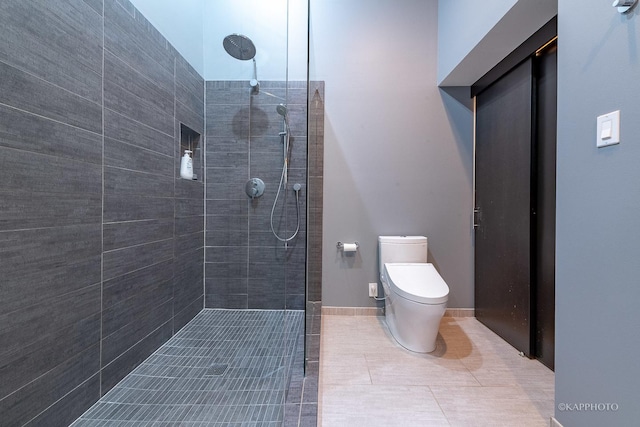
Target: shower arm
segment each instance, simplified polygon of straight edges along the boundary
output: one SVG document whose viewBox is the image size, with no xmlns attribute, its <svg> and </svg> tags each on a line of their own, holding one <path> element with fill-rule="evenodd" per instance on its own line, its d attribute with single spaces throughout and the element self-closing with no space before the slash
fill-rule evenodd
<svg viewBox="0 0 640 427">
<path fill-rule="evenodd" d="M 256 57 L 252 58 L 253 64 L 253 77 L 250 82 L 250 86 L 256 90 L 256 92 L 259 91 L 259 86 L 260 86 L 259 82 L 257 78 L 257 66 L 255 58 Z"/>
</svg>

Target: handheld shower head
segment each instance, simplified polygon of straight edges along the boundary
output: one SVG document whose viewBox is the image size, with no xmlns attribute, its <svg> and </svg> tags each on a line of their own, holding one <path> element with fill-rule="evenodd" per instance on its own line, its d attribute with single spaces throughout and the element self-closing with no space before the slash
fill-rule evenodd
<svg viewBox="0 0 640 427">
<path fill-rule="evenodd" d="M 279 115 L 286 118 L 288 111 L 287 107 L 283 104 L 282 103 L 278 105 L 277 104 L 276 110 Z"/>
</svg>

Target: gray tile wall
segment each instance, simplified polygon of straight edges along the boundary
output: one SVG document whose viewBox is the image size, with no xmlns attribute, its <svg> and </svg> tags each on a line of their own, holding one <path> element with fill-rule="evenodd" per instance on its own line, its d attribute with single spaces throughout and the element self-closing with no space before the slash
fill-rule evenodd
<svg viewBox="0 0 640 427">
<path fill-rule="evenodd" d="M 307 390 L 305 397 L 313 402 L 313 395 L 317 404 L 317 392 L 319 368 L 322 292 L 322 271 L 323 199 L 324 147 L 324 112 L 325 86 L 323 81 L 312 81 L 309 85 L 308 164 L 308 171 L 309 205 L 308 214 L 307 287 L 305 338 L 305 367 L 308 380 L 304 383 Z"/>
<path fill-rule="evenodd" d="M 325 83 L 321 81 L 310 81 L 308 100 L 309 104 L 308 127 L 308 194 L 308 214 L 309 218 L 308 223 L 307 296 L 308 302 L 322 302 L 322 245 L 323 225 L 322 221 L 323 211 L 323 187 L 324 165 L 324 113 Z"/>
<path fill-rule="evenodd" d="M 307 82 L 289 82 L 287 87 L 284 81 L 262 81 L 260 94 L 252 94 L 248 81 L 206 81 L 206 134 L 207 138 L 206 197 L 205 305 L 212 308 L 305 309 L 307 194 Z M 291 157 L 287 190 L 281 194 L 274 214 L 274 227 L 282 237 L 290 237 L 296 229 L 297 221 L 293 185 L 300 182 L 300 230 L 296 238 L 287 244 L 287 250 L 270 231 L 270 214 L 281 176 L 283 159 L 281 138 L 278 134 L 282 131 L 282 118 L 276 111 L 276 106 L 282 102 L 288 105 L 291 130 Z M 251 201 L 244 192 L 245 182 L 254 177 L 262 179 L 267 185 L 263 196 Z"/>
<path fill-rule="evenodd" d="M 180 122 L 204 135 L 204 81 L 127 0 L 59 0 L 42 2 L 0 1 L 0 285 L 0 425 L 68 425 L 203 308 L 204 198 L 202 150 L 196 150 L 194 163 L 199 182 L 178 179 Z"/>
</svg>

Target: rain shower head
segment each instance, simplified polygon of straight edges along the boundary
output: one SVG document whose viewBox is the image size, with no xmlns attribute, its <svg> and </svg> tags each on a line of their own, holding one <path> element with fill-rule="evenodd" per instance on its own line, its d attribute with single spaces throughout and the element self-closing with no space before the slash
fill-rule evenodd
<svg viewBox="0 0 640 427">
<path fill-rule="evenodd" d="M 281 103 L 282 104 L 277 105 L 276 110 L 278 114 L 286 118 L 288 110 L 286 106 L 285 105 Z"/>
<path fill-rule="evenodd" d="M 223 46 L 227 53 L 233 57 L 240 60 L 250 60 L 254 58 L 256 54 L 256 48 L 252 41 L 246 36 L 239 34 L 231 34 L 223 39 Z"/>
<path fill-rule="evenodd" d="M 253 60 L 253 76 L 250 81 L 250 85 L 254 94 L 259 93 L 259 82 L 257 78 L 257 67 L 255 58 L 256 52 L 255 44 L 246 36 L 239 34 L 232 34 L 227 36 L 223 40 L 223 47 L 229 55 L 239 60 Z"/>
</svg>

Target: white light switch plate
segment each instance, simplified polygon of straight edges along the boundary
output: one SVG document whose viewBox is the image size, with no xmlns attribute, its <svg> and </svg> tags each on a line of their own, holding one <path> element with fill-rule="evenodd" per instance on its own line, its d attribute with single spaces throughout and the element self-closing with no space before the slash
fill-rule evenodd
<svg viewBox="0 0 640 427">
<path fill-rule="evenodd" d="M 620 143 L 620 111 L 618 110 L 613 112 L 603 115 L 597 117 L 597 128 L 596 143 L 597 147 L 603 147 Z"/>
</svg>

